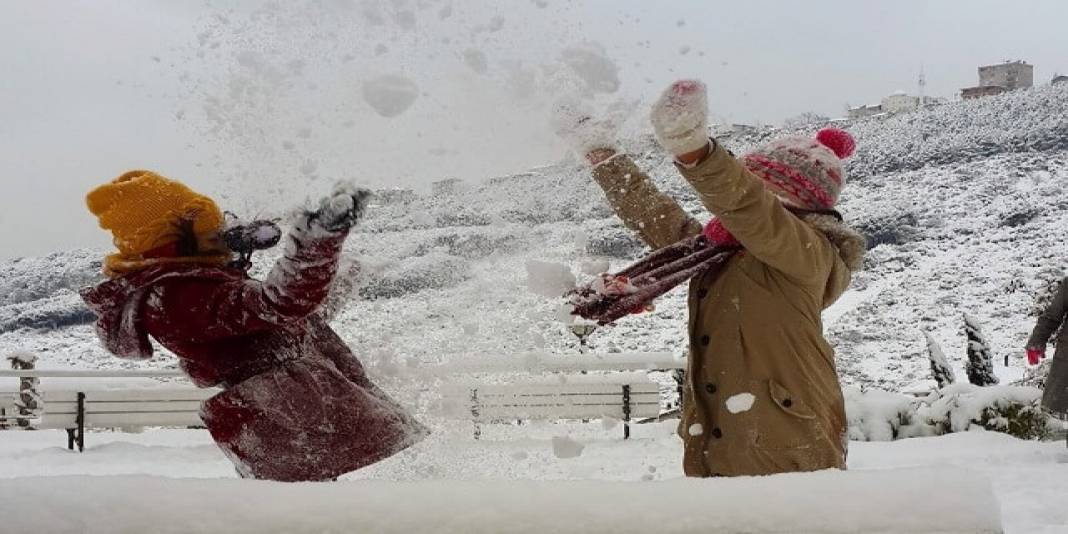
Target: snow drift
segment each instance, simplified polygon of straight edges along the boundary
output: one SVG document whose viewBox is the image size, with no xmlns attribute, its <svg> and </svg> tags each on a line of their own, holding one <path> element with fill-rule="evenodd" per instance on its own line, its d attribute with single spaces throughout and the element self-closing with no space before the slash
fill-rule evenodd
<svg viewBox="0 0 1068 534">
<path fill-rule="evenodd" d="M 3 527 L 15 532 L 87 533 L 138 532 L 216 533 L 305 532 L 411 533 L 428 531 L 463 534 L 579 533 L 590 532 L 647 533 L 738 532 L 761 533 L 813 532 L 836 533 L 944 532 L 1001 533 L 999 506 L 988 480 L 972 472 L 950 468 L 841 472 L 824 472 L 752 478 L 696 480 L 684 479 L 661 482 L 535 481 L 429 481 L 414 483 L 383 482 L 282 484 L 255 481 L 174 479 L 140 476 L 26 478 L 0 481 L 0 501 L 18 513 L 5 516 Z M 152 495 L 131 505 L 130 497 Z"/>
</svg>

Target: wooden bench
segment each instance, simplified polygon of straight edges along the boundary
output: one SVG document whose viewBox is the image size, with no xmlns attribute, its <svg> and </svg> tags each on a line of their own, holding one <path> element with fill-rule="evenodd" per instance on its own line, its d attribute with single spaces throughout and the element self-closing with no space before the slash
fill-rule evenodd
<svg viewBox="0 0 1068 534">
<path fill-rule="evenodd" d="M 37 429 L 66 429 L 68 434 L 68 448 L 73 449 L 76 443 L 79 451 L 84 450 L 85 428 L 125 428 L 150 426 L 169 427 L 204 427 L 199 415 L 201 402 L 218 392 L 193 387 L 175 388 L 87 391 L 44 391 L 42 395 L 42 411 L 40 422 L 35 424 Z"/>
<path fill-rule="evenodd" d="M 613 382 L 597 383 L 566 383 L 473 385 L 463 388 L 463 395 L 469 402 L 469 412 L 474 425 L 474 438 L 481 438 L 481 424 L 517 420 L 561 420 L 565 419 L 582 420 L 598 418 L 613 418 L 623 421 L 624 439 L 628 439 L 630 435 L 629 423 L 633 418 L 656 417 L 660 412 L 660 385 L 648 380 L 633 380 L 620 383 Z"/>
<path fill-rule="evenodd" d="M 38 386 L 39 405 L 32 416 L 21 414 L 15 401 L 21 392 L 15 391 L 0 392 L 0 420 L 10 429 L 18 428 L 17 421 L 30 421 L 29 427 L 35 429 L 63 429 L 67 431 L 69 449 L 84 450 L 86 428 L 137 428 L 149 426 L 170 427 L 204 427 L 199 415 L 201 402 L 217 393 L 218 389 L 202 389 L 187 385 L 161 384 L 157 387 L 137 387 L 106 389 L 84 387 L 76 388 L 66 385 L 50 388 L 48 382 Z M 20 371 L 0 371 L 0 377 L 20 377 L 29 376 L 48 379 L 92 378 L 115 379 L 171 377 L 183 376 L 178 372 L 162 371 L 76 371 L 24 370 Z"/>
<path fill-rule="evenodd" d="M 482 424 L 526 420 L 586 420 L 600 418 L 613 418 L 623 421 L 624 440 L 630 437 L 630 424 L 634 419 L 655 418 L 660 415 L 661 386 L 647 378 L 648 371 L 673 371 L 684 368 L 686 362 L 669 353 L 645 353 L 550 355 L 533 353 L 489 360 L 448 364 L 429 371 L 435 377 L 460 374 L 465 376 L 465 381 L 443 388 L 443 401 L 446 416 L 469 419 L 474 423 L 474 439 L 481 438 Z M 494 375 L 495 379 L 471 380 L 471 375 Z M 621 377 L 622 372 L 632 376 Z"/>
</svg>

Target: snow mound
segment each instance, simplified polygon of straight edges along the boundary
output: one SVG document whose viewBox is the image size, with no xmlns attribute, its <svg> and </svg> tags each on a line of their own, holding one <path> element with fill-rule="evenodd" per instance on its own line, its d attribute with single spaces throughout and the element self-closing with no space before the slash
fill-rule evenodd
<svg viewBox="0 0 1068 534">
<path fill-rule="evenodd" d="M 48 532 L 52 533 L 171 532 L 199 533 L 322 532 L 401 533 L 410 532 L 524 534 L 598 532 L 641 533 L 741 532 L 758 533 L 815 532 L 829 533 L 950 532 L 1002 532 L 1000 506 L 987 479 L 973 472 L 948 468 L 828 472 L 708 481 L 688 479 L 651 482 L 557 481 L 457 481 L 389 482 L 368 480 L 336 483 L 279 484 L 265 481 L 172 479 L 144 476 L 87 477 L 83 476 L 35 477 L 0 481 L 0 502 L 19 513 L 6 515 L 3 528 L 12 532 Z M 130 495 L 153 495 L 130 507 Z"/>
<path fill-rule="evenodd" d="M 365 101 L 380 115 L 388 118 L 395 117 L 405 112 L 415 101 L 419 94 L 419 89 L 413 81 L 400 75 L 386 75 L 368 81 L 363 84 L 362 93 Z"/>
</svg>

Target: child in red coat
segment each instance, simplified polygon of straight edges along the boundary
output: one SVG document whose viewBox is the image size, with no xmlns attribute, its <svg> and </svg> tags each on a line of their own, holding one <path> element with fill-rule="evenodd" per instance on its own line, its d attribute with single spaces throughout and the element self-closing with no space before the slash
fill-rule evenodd
<svg viewBox="0 0 1068 534">
<path fill-rule="evenodd" d="M 86 203 L 103 228 L 112 231 L 118 252 L 107 257 L 103 268 L 110 279 L 81 293 L 98 318 L 96 330 L 108 350 L 119 357 L 144 360 L 154 354 L 150 337 L 177 356 L 181 366 L 198 387 L 221 387 L 223 391 L 204 402 L 200 415 L 214 439 L 243 477 L 288 481 L 325 481 L 391 456 L 421 440 L 429 432 L 367 377 L 359 361 L 317 311 L 326 297 L 338 265 L 342 244 L 362 212 L 368 191 L 342 186 L 320 203 L 319 209 L 300 215 L 284 241 L 284 254 L 262 282 L 246 275 L 247 262 L 232 262 L 234 232 L 224 233 L 223 215 L 214 202 L 179 183 L 147 171 L 131 171 L 89 193 Z"/>
</svg>

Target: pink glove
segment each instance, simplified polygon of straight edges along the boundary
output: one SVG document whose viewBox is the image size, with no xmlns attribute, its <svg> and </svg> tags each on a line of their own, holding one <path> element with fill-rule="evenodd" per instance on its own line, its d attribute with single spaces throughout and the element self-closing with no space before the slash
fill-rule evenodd
<svg viewBox="0 0 1068 534">
<path fill-rule="evenodd" d="M 1040 362 L 1040 360 L 1045 358 L 1045 347 L 1030 347 L 1026 349 L 1028 364 L 1031 365 L 1038 365 Z"/>
</svg>

